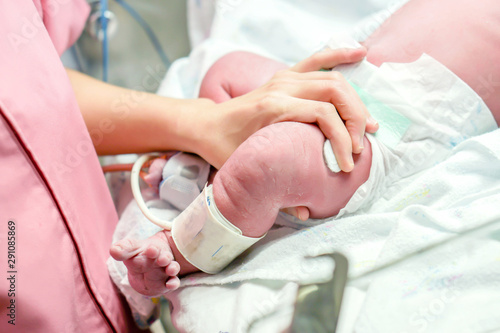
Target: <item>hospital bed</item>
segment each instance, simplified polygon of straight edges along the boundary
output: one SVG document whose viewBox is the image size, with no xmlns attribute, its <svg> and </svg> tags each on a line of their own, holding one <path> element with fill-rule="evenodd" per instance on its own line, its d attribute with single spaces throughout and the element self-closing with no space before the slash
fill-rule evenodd
<svg viewBox="0 0 500 333">
<path fill-rule="evenodd" d="M 384 198 L 387 210 L 335 220 L 329 219 L 302 226 L 291 223 L 288 217 L 279 215 L 276 225 L 265 238 L 219 274 L 213 276 L 197 273 L 184 278 L 180 289 L 165 296 L 163 311 L 170 318 L 162 320 L 166 328 L 174 326 L 181 332 L 371 332 L 491 332 L 500 330 L 500 167 L 500 132 L 496 131 L 462 142 L 448 159 L 412 180 L 396 197 Z M 403 3 L 371 0 L 357 1 L 256 0 L 252 1 L 236 0 L 202 1 L 191 0 L 187 2 L 192 51 L 189 57 L 174 62 L 158 90 L 159 94 L 182 98 L 195 98 L 203 76 L 214 61 L 224 54 L 234 50 L 247 50 L 292 64 L 320 49 L 333 33 L 347 33 L 361 40 L 372 32 L 379 24 Z"/>
</svg>

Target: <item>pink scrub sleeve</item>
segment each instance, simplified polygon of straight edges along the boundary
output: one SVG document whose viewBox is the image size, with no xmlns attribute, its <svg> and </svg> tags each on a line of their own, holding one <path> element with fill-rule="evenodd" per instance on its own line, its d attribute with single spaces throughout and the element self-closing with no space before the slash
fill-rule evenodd
<svg viewBox="0 0 500 333">
<path fill-rule="evenodd" d="M 33 2 L 53 43 L 59 55 L 60 55 L 75 42 L 80 35 L 84 26 L 90 10 L 89 6 L 85 0 L 33 0 Z"/>
<path fill-rule="evenodd" d="M 130 332 L 136 330 L 128 309 L 109 278 L 106 263 L 117 217 L 98 159 L 76 102 L 69 80 L 59 58 L 60 53 L 76 39 L 84 23 L 88 8 L 83 0 L 55 0 L 49 1 L 17 0 L 0 0 L 1 17 L 0 22 L 0 242 L 0 332 Z"/>
</svg>

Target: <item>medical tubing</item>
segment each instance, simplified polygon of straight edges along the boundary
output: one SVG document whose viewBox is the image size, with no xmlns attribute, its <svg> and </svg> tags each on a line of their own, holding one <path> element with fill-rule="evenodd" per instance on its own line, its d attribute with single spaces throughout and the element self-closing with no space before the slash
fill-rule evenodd
<svg viewBox="0 0 500 333">
<path fill-rule="evenodd" d="M 143 155 L 135 162 L 132 168 L 131 175 L 131 183 L 132 193 L 140 209 L 146 218 L 158 226 L 166 230 L 172 230 L 172 221 L 163 220 L 153 215 L 150 211 L 143 199 L 140 188 L 140 172 L 144 164 L 151 159 L 153 159 L 162 156 L 157 153 L 152 153 Z"/>
<path fill-rule="evenodd" d="M 139 23 L 145 32 L 152 43 L 160 58 L 166 68 L 170 67 L 171 63 L 163 49 L 157 37 L 150 26 L 128 3 L 123 0 L 114 0 L 119 4 Z"/>
</svg>

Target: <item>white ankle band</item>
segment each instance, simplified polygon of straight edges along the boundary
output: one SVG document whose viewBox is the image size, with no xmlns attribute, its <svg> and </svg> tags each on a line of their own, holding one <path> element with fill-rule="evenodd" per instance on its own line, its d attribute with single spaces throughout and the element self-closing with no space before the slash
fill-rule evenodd
<svg viewBox="0 0 500 333">
<path fill-rule="evenodd" d="M 219 211 L 215 204 L 212 191 L 212 185 L 205 187 L 203 191 L 188 208 L 181 213 L 173 222 L 172 233 L 173 240 L 181 254 L 193 265 L 202 271 L 207 273 L 214 274 L 220 271 L 239 255 L 263 237 L 255 238 L 243 236 L 241 230 L 229 222 Z"/>
</svg>

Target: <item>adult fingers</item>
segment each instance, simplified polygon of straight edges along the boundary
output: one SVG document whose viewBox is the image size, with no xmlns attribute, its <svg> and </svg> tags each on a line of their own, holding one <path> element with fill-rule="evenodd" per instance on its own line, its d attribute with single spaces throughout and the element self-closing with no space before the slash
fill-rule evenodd
<svg viewBox="0 0 500 333">
<path fill-rule="evenodd" d="M 353 149 L 354 153 L 360 153 L 362 149 L 363 139 L 365 132 L 373 133 L 377 131 L 378 125 L 371 115 L 355 90 L 343 76 L 340 72 L 333 71 L 323 72 L 318 71 L 305 73 L 289 72 L 282 72 L 275 79 L 281 80 L 283 85 L 280 89 L 283 88 L 293 96 L 301 98 L 330 102 L 335 105 L 346 125 L 352 137 Z M 297 80 L 311 82 L 301 82 L 297 85 Z"/>
<path fill-rule="evenodd" d="M 297 218 L 302 221 L 306 221 L 309 217 L 310 213 L 308 208 L 304 206 L 298 206 L 296 207 L 292 207 L 282 208 L 281 211 L 285 213 L 293 216 Z"/>
<path fill-rule="evenodd" d="M 345 172 L 350 172 L 354 167 L 353 157 L 352 155 L 354 146 L 359 150 L 359 139 L 355 136 L 349 133 L 349 127 L 344 124 L 338 113 L 332 112 L 322 112 L 317 115 L 317 121 L 318 125 L 327 138 L 329 139 L 335 156 L 341 170 Z"/>
<path fill-rule="evenodd" d="M 366 54 L 366 49 L 362 47 L 355 49 L 346 48 L 338 49 L 330 49 L 328 48 L 318 52 L 303 60 L 290 68 L 291 71 L 300 72 L 304 72 L 317 71 L 321 69 L 330 69 L 340 64 L 357 62 L 362 60 Z"/>
<path fill-rule="evenodd" d="M 315 114 L 316 119 L 326 137 L 331 139 L 337 136 L 330 130 L 336 127 L 339 120 L 346 121 L 343 125 L 349 134 L 351 138 L 349 142 L 352 144 L 351 149 L 354 153 L 360 153 L 363 148 L 363 138 L 370 114 L 354 89 L 343 77 L 339 72 L 331 72 L 320 75 L 324 80 L 313 80 L 305 82 L 301 84 L 289 84 L 283 88 L 289 94 L 297 98 L 327 102 L 332 104 L 334 108 L 325 109 L 323 114 Z M 315 111 L 306 110 L 305 113 Z M 336 146 L 333 142 L 331 146 Z"/>
<path fill-rule="evenodd" d="M 290 98 L 277 98 L 275 105 L 269 105 L 270 108 L 280 109 L 282 115 L 281 119 L 277 119 L 277 121 L 296 121 L 308 123 L 316 123 L 327 139 L 331 141 L 333 150 L 340 168 L 346 172 L 350 172 L 354 166 L 352 154 L 352 146 L 351 137 L 347 129 L 332 103 L 292 97 Z"/>
</svg>

